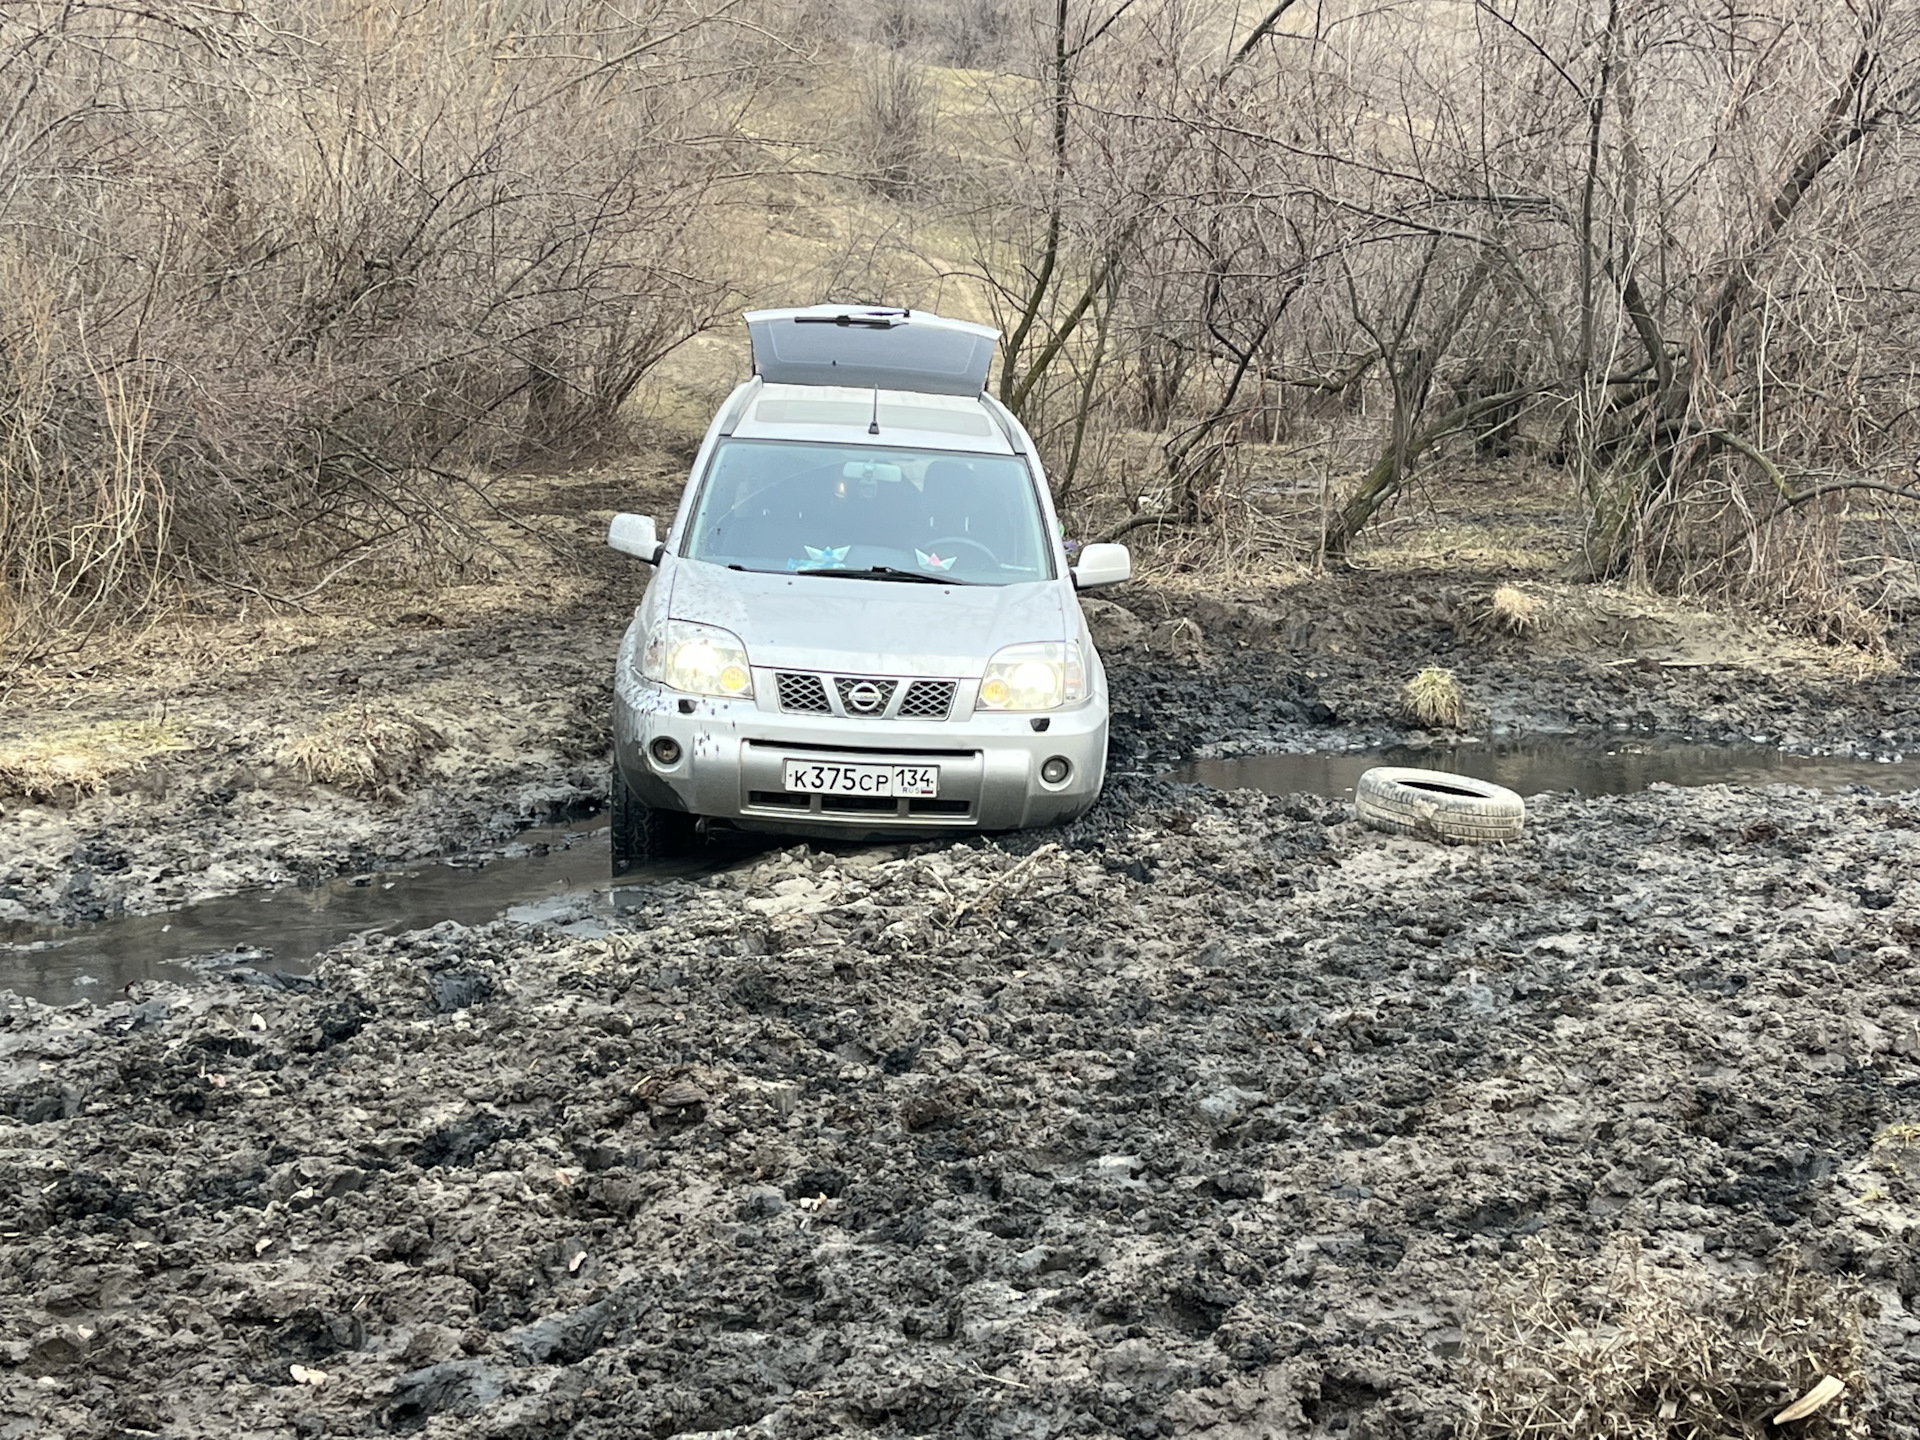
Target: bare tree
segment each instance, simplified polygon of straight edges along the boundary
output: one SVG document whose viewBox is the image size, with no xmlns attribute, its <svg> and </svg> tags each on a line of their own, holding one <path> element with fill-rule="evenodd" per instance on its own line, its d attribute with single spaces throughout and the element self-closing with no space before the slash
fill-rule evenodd
<svg viewBox="0 0 1920 1440">
<path fill-rule="evenodd" d="M 678 343 L 710 323 L 729 286 L 709 262 L 699 216 L 730 162 L 729 72 L 700 45 L 734 5 L 655 0 L 618 11 L 584 1 L 509 13 L 477 0 L 395 13 L 322 4 L 151 11 L 84 0 L 27 2 L 0 10 L 0 65 L 14 103 L 0 120 L 0 195 L 11 240 L 0 253 L 10 301 L 0 310 L 0 356 L 10 380 L 0 406 L 0 585 L 11 630 L 122 610 L 183 579 L 260 586 L 267 556 L 332 567 L 398 541 L 425 545 L 457 528 L 454 500 L 470 464 L 527 448 L 573 447 L 604 431 L 643 375 Z"/>
</svg>

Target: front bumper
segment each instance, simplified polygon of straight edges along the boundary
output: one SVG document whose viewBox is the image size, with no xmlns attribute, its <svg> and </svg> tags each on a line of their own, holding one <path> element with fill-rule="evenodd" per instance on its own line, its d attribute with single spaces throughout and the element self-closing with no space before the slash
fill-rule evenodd
<svg viewBox="0 0 1920 1440">
<path fill-rule="evenodd" d="M 625 672 L 616 679 L 614 710 L 615 755 L 631 791 L 646 805 L 730 822 L 738 827 L 826 838 L 879 838 L 909 834 L 1009 830 L 1063 823 L 1092 807 L 1104 781 L 1108 726 L 1104 693 L 1080 707 L 1037 715 L 975 711 L 966 717 L 934 722 L 783 713 L 756 670 L 759 701 L 690 697 Z M 939 797 L 929 800 L 788 794 L 783 770 L 787 759 L 824 764 L 932 765 L 940 768 Z M 1042 780 L 1041 766 L 1052 757 L 1064 757 L 1072 771 L 1061 784 Z M 677 742 L 680 755 L 672 765 L 660 764 L 651 747 L 662 736 Z"/>
</svg>

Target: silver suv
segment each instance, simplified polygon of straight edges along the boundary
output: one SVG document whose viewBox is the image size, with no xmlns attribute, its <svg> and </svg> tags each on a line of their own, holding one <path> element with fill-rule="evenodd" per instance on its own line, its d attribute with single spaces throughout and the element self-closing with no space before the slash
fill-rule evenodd
<svg viewBox="0 0 1920 1440">
<path fill-rule="evenodd" d="M 709 429 L 664 543 L 649 516 L 616 515 L 608 543 L 655 569 L 618 654 L 615 677 L 612 826 L 614 873 L 686 848 L 698 820 L 813 837 L 867 839 L 1023 828 L 1067 821 L 1095 803 L 1104 780 L 1108 726 L 1107 680 L 1074 595 L 1130 578 L 1126 547 L 1089 544 L 1070 566 L 1033 442 L 1017 420 L 983 390 L 998 334 L 987 328 L 915 311 L 827 306 L 747 314 L 756 376 L 733 391 Z"/>
</svg>

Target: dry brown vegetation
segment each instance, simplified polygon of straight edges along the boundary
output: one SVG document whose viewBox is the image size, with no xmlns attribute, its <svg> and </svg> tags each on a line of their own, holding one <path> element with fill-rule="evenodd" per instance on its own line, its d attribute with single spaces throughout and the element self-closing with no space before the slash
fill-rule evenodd
<svg viewBox="0 0 1920 1440">
<path fill-rule="evenodd" d="M 1494 589 L 1488 603 L 1488 619 L 1499 630 L 1514 636 L 1523 636 L 1539 631 L 1544 621 L 1546 607 L 1544 601 L 1510 584 L 1503 584 Z"/>
<path fill-rule="evenodd" d="M 0 71 L 10 82 L 0 153 L 8 241 L 0 249 L 0 642 L 15 660 L 190 591 L 302 604 L 345 573 L 458 574 L 485 551 L 476 526 L 501 466 L 615 441 L 650 379 L 655 410 L 694 425 L 741 357 L 683 359 L 683 344 L 750 301 L 890 300 L 996 319 L 1006 336 L 996 389 L 1038 435 L 1070 525 L 1188 563 L 1336 565 L 1369 548 L 1377 521 L 1502 465 L 1560 488 L 1553 565 L 1790 614 L 1830 641 L 1877 645 L 1884 597 L 1854 583 L 1909 551 L 1920 385 L 1913 366 L 1920 256 L 1910 224 L 1920 20 L 1906 5 L 1397 0 L 1381 5 L 973 0 L 937 8 L 885 0 L 571 0 L 535 7 L 446 0 L 402 12 L 349 0 L 151 10 L 33 0 L 0 11 Z"/>
<path fill-rule="evenodd" d="M 1469 713 L 1464 694 L 1453 671 L 1442 667 L 1427 667 L 1419 671 L 1405 686 L 1402 693 L 1401 707 L 1404 715 L 1411 723 L 1428 728 L 1459 729 L 1466 725 Z"/>
<path fill-rule="evenodd" d="M 0 69 L 9 102 L 0 116 L 0 193 L 8 215 L 0 271 L 0 642 L 25 648 L 195 584 L 300 595 L 344 567 L 383 557 L 413 567 L 455 562 L 473 472 L 501 456 L 587 444 L 610 428 L 637 383 L 666 352 L 711 321 L 728 287 L 706 258 L 700 202 L 726 168 L 739 59 L 714 52 L 715 17 L 673 0 L 514 6 L 459 0 L 403 9 L 338 0 L 268 6 L 135 8 L 81 0 L 0 9 Z"/>
<path fill-rule="evenodd" d="M 1792 1433 L 1817 1440 L 1870 1435 L 1863 1411 L 1869 1380 L 1863 1368 L 1862 1296 L 1845 1284 L 1787 1266 L 1767 1275 L 1729 1281 L 1714 1278 L 1695 1266 L 1657 1263 L 1630 1242 L 1598 1260 L 1568 1256 L 1535 1246 L 1498 1291 L 1483 1299 L 1468 1350 L 1477 1403 L 1462 1440 L 1560 1440 L 1768 1436 L 1780 1433 L 1770 1422 L 1803 1396 L 1830 1396 L 1805 1417 L 1794 1417 Z"/>
<path fill-rule="evenodd" d="M 289 742 L 281 758 L 298 767 L 309 782 L 371 795 L 394 795 L 419 773 L 428 758 L 444 744 L 445 737 L 431 724 L 402 706 L 387 701 L 350 705 L 325 715 L 313 729 Z"/>
<path fill-rule="evenodd" d="M 19 796 L 35 801 L 99 793 L 161 756 L 187 748 L 190 740 L 180 727 L 162 720 L 95 724 L 60 730 L 45 730 L 20 738 L 0 739 L 0 795 Z"/>
</svg>

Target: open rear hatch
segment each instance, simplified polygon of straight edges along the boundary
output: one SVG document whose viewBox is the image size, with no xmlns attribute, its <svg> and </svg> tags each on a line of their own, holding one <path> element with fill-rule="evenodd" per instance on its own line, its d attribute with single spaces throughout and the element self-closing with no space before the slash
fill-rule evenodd
<svg viewBox="0 0 1920 1440">
<path fill-rule="evenodd" d="M 934 315 L 894 309 L 824 305 L 804 308 L 747 312 L 755 371 L 768 383 L 870 387 L 924 393 L 971 396 L 984 390 L 999 332 L 988 327 Z"/>
</svg>

